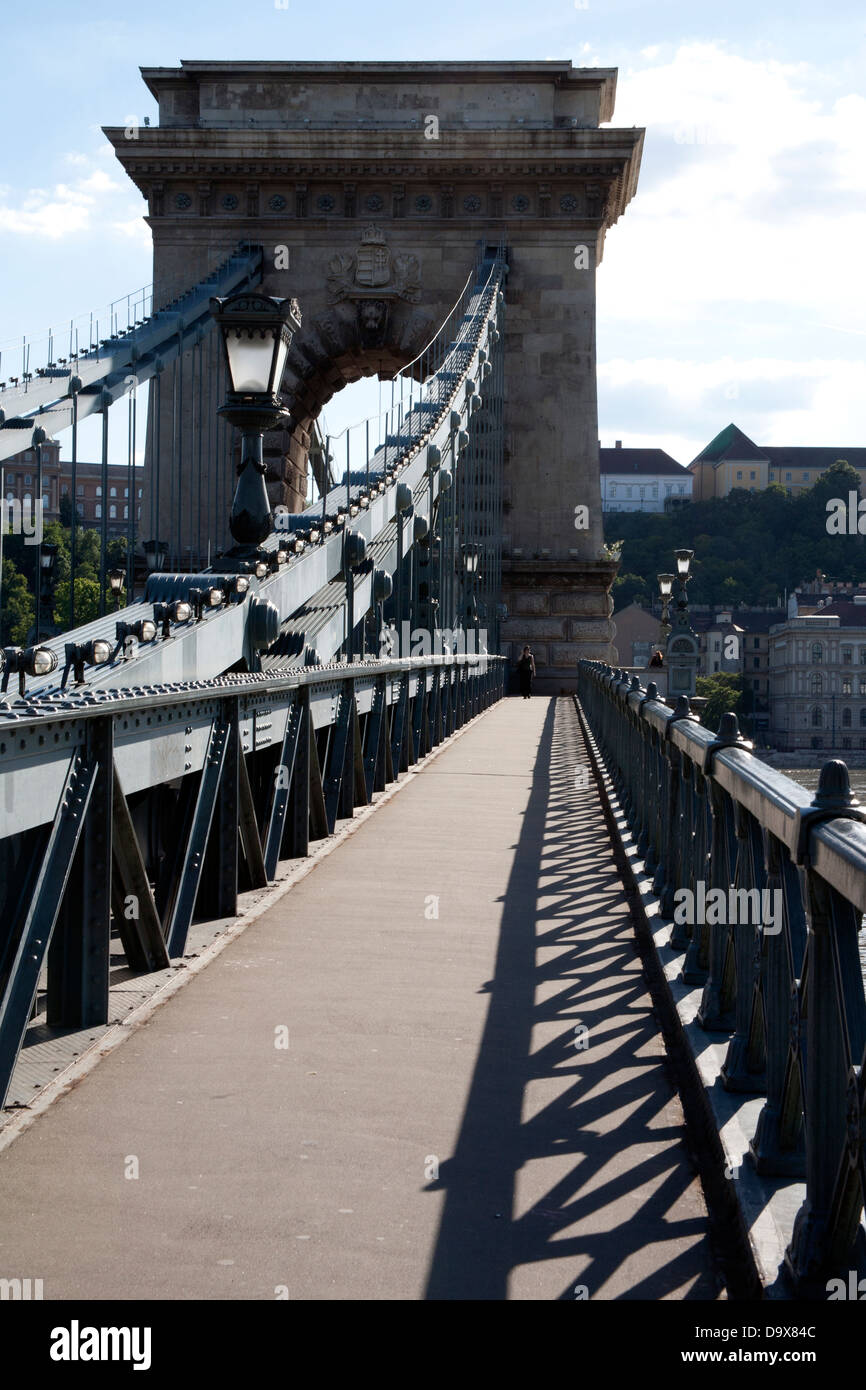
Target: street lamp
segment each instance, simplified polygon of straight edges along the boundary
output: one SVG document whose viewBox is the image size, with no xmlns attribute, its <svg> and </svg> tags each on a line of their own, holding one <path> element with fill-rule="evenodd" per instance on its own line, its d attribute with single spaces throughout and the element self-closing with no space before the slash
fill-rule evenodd
<svg viewBox="0 0 866 1390">
<path fill-rule="evenodd" d="M 57 544 L 49 542 L 43 542 L 40 549 L 38 582 L 40 590 L 40 609 L 42 602 L 46 605 L 50 616 L 52 605 L 52 590 L 55 567 L 59 548 Z M 40 634 L 38 629 L 35 633 L 35 641 L 39 640 Z M 57 631 L 52 627 L 51 631 Z"/>
<path fill-rule="evenodd" d="M 694 552 L 687 549 L 681 549 L 674 552 L 679 583 L 676 598 L 676 610 L 670 633 L 667 640 L 668 695 L 694 697 L 696 689 L 696 672 L 698 661 L 698 640 L 689 623 L 687 584 Z M 665 581 L 672 580 L 672 576 L 664 576 Z"/>
<path fill-rule="evenodd" d="M 120 597 L 125 576 L 125 571 L 118 568 L 114 568 L 108 572 L 108 580 L 114 603 L 114 611 L 116 612 L 119 607 Z"/>
<path fill-rule="evenodd" d="M 666 573 L 657 575 L 659 592 L 662 608 L 659 630 L 659 640 L 662 650 L 664 650 L 671 630 L 670 617 L 670 603 L 675 575 Z M 661 653 L 658 652 L 659 664 L 661 664 Z"/>
<path fill-rule="evenodd" d="M 245 291 L 226 298 L 213 297 L 210 302 L 211 313 L 220 330 L 230 386 L 228 397 L 218 413 L 241 432 L 241 458 L 228 527 L 236 543 L 224 568 L 250 573 L 261 559 L 260 545 L 272 532 L 272 517 L 265 479 L 266 468 L 263 459 L 263 432 L 288 419 L 290 413 L 281 403 L 279 393 L 287 357 L 294 333 L 300 329 L 301 317 L 297 301 Z"/>
<path fill-rule="evenodd" d="M 689 576 L 691 561 L 694 556 L 694 550 L 680 549 L 675 552 L 675 557 L 677 569 L 677 574 L 683 584 L 687 583 Z"/>
<path fill-rule="evenodd" d="M 164 569 L 167 557 L 167 543 L 152 539 L 144 542 L 144 550 L 147 567 L 151 571 L 158 571 Z"/>
</svg>

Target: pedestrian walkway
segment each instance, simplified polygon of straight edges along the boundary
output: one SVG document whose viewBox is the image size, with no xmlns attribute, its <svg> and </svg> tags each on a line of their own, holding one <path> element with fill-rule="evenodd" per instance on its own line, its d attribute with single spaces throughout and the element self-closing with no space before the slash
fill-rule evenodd
<svg viewBox="0 0 866 1390">
<path fill-rule="evenodd" d="M 719 1296 L 702 1191 L 687 1152 L 681 1109 L 668 1074 L 595 784 L 575 788 L 575 768 L 588 760 L 570 698 L 502 701 L 441 751 L 394 797 L 0 1155 L 0 1276 L 42 1278 L 45 1299 L 712 1299 Z"/>
</svg>

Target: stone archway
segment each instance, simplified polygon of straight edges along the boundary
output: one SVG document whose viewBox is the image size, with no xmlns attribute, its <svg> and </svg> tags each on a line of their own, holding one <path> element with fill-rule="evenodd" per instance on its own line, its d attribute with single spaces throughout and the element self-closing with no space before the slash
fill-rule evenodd
<svg viewBox="0 0 866 1390">
<path fill-rule="evenodd" d="M 413 252 L 391 252 L 383 229 L 371 223 L 361 231 L 359 244 L 354 251 L 339 250 L 327 260 L 326 305 L 303 323 L 290 348 L 284 380 L 284 398 L 291 411 L 286 457 L 269 478 L 274 499 L 290 505 L 300 491 L 297 480 L 305 477 L 311 429 L 321 410 L 337 391 L 364 377 L 391 378 L 414 362 L 436 333 L 437 325 L 429 312 L 417 307 L 422 296 L 420 259 Z"/>
</svg>

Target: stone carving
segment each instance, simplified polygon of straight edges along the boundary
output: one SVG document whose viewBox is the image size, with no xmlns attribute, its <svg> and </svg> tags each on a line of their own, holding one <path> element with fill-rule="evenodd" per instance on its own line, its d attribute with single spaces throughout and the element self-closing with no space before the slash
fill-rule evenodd
<svg viewBox="0 0 866 1390">
<path fill-rule="evenodd" d="M 373 223 L 362 231 L 360 245 L 354 253 L 338 252 L 328 262 L 327 292 L 329 304 L 354 307 L 358 336 L 362 347 L 380 347 L 387 339 L 392 307 L 399 301 L 415 304 L 421 299 L 420 263 L 414 254 L 402 252 L 394 254 L 387 246 L 384 232 Z"/>
<path fill-rule="evenodd" d="M 362 300 L 371 297 L 371 290 L 387 290 L 387 298 L 396 297 L 415 304 L 421 298 L 420 267 L 417 256 L 405 253 L 392 254 L 387 246 L 384 231 L 372 224 L 361 233 L 361 244 L 355 253 L 337 253 L 328 264 L 328 284 L 329 302 L 333 304 L 345 300 Z"/>
</svg>

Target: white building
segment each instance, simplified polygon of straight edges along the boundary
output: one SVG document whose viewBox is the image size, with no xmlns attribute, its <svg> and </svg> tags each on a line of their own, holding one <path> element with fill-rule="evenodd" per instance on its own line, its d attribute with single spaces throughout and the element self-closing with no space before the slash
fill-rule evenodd
<svg viewBox="0 0 866 1390">
<path fill-rule="evenodd" d="M 636 511 L 661 512 L 666 509 L 692 500 L 693 475 L 662 449 L 654 448 L 623 448 L 620 441 L 616 441 L 615 448 L 599 448 L 602 511 Z"/>
<path fill-rule="evenodd" d="M 833 599 L 816 612 L 805 616 L 794 616 L 770 629 L 770 742 L 784 750 L 809 749 L 835 751 L 866 751 L 866 594 L 858 594 L 850 599 Z"/>
</svg>

